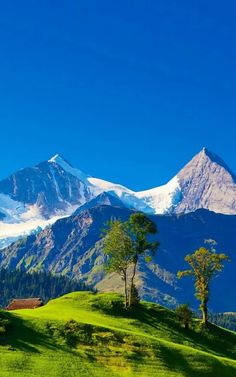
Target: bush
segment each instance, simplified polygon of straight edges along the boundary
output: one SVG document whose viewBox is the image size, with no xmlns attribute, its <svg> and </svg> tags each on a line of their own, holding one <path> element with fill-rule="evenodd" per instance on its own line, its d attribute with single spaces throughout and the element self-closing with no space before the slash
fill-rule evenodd
<svg viewBox="0 0 236 377">
<path fill-rule="evenodd" d="M 57 339 L 60 338 L 64 340 L 68 346 L 75 348 L 79 343 L 87 344 L 91 344 L 93 342 L 92 338 L 93 328 L 91 325 L 85 324 L 80 324 L 77 322 L 73 320 L 68 320 L 64 325 L 62 324 L 48 323 L 46 324 L 47 330 L 49 334 Z"/>
<path fill-rule="evenodd" d="M 0 340 L 5 336 L 6 336 L 7 333 L 11 325 L 11 321 L 7 318 L 6 314 L 2 311 L 0 311 Z"/>
<path fill-rule="evenodd" d="M 132 285 L 131 292 L 131 308 L 134 308 L 138 306 L 140 302 L 140 299 L 137 287 L 134 285 Z"/>
<path fill-rule="evenodd" d="M 91 306 L 92 306 L 93 309 L 101 311 L 108 314 L 115 315 L 124 315 L 126 311 L 125 312 L 123 301 L 123 299 L 119 297 L 112 297 L 106 296 L 108 297 L 100 297 L 99 300 L 93 302 Z"/>
<path fill-rule="evenodd" d="M 187 329 L 189 328 L 192 321 L 193 314 L 191 310 L 187 304 L 180 304 L 176 309 L 176 311 L 177 317 L 181 324 L 183 325 L 185 329 Z"/>
</svg>

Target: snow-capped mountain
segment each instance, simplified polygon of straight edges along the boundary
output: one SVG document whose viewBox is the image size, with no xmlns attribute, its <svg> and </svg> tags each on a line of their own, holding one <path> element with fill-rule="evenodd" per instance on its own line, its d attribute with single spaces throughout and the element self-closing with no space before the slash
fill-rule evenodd
<svg viewBox="0 0 236 377">
<path fill-rule="evenodd" d="M 85 205 L 102 193 L 106 192 L 129 209 L 136 209 L 150 214 L 183 213 L 191 212 L 203 208 L 225 214 L 236 214 L 236 177 L 220 158 L 204 148 L 201 152 L 196 155 L 180 172 L 165 185 L 148 190 L 137 192 L 118 184 L 92 177 L 74 168 L 64 159 L 59 154 L 33 167 L 22 169 L 0 182 L 0 248 L 19 236 L 41 228 L 53 223 L 59 218 L 69 216 L 78 208 Z M 109 200 L 103 196 L 100 200 Z"/>
<path fill-rule="evenodd" d="M 81 172 L 73 167 L 58 155 L 33 167 L 20 170 L 0 182 L 0 211 L 1 215 L 0 222 L 0 247 L 15 239 L 23 234 L 27 234 L 34 229 L 43 228 L 49 224 L 54 223 L 57 219 L 72 214 L 77 207 L 87 202 L 92 198 L 85 175 Z"/>
<path fill-rule="evenodd" d="M 165 185 L 139 192 L 135 192 L 123 186 L 98 179 L 92 178 L 88 178 L 89 182 L 101 190 L 114 193 L 130 208 L 134 208 L 145 212 L 154 214 L 177 213 L 185 213 L 192 212 L 201 208 L 208 209 L 215 212 L 225 214 L 236 214 L 236 177 L 223 161 L 218 156 L 203 148 L 180 172 Z"/>
</svg>

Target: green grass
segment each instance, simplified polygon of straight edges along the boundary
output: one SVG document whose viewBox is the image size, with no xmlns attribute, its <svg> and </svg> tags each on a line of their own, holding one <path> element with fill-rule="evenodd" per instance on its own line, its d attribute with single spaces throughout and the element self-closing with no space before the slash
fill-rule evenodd
<svg viewBox="0 0 236 377">
<path fill-rule="evenodd" d="M 70 377 L 83 376 L 96 377 L 135 376 L 146 377 L 150 376 L 187 377 L 236 377 L 236 333 L 212 325 L 208 331 L 200 332 L 197 321 L 193 329 L 186 331 L 179 325 L 173 312 L 156 304 L 142 303 L 139 309 L 133 313 L 126 312 L 122 307 L 122 297 L 117 294 L 95 294 L 87 292 L 76 292 L 51 301 L 44 307 L 33 310 L 24 310 L 5 313 L 12 323 L 6 335 L 0 335 L 0 376 L 8 377 L 17 376 L 27 376 Z M 75 346 L 69 346 L 64 335 L 65 324 L 72 319 L 79 323 L 79 328 L 91 334 L 78 338 Z"/>
</svg>

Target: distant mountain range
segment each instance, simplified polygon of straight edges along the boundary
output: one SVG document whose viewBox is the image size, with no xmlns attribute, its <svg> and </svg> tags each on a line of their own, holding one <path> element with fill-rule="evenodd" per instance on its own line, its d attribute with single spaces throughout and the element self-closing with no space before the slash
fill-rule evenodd
<svg viewBox="0 0 236 377">
<path fill-rule="evenodd" d="M 226 264 L 224 271 L 214 282 L 211 298 L 210 308 L 216 312 L 236 311 L 235 289 L 236 277 L 235 273 L 236 261 L 236 245 L 234 233 L 236 226 L 236 216 L 224 215 L 201 209 L 193 213 L 168 215 L 150 215 L 152 220 L 157 224 L 159 232 L 156 238 L 161 244 L 156 256 L 151 263 L 140 262 L 138 276 L 138 285 L 143 298 L 161 303 L 166 305 L 173 306 L 178 302 L 189 302 L 193 307 L 197 307 L 197 303 L 194 297 L 193 286 L 188 277 L 180 281 L 176 279 L 176 272 L 187 267 L 184 258 L 186 254 L 191 252 L 203 244 L 205 239 L 217 239 L 219 249 L 225 252 L 230 256 L 231 262 Z M 66 218 L 61 219 L 37 234 L 33 234 L 17 241 L 0 252 L 0 266 L 11 270 L 18 268 L 28 271 L 48 271 L 54 274 L 60 274 L 82 280 L 89 285 L 94 284 L 100 290 L 119 291 L 124 287 L 118 275 L 105 275 L 103 267 L 104 259 L 102 252 L 101 232 L 106 222 L 112 217 L 126 220 L 133 211 L 121 206 L 112 206 L 107 203 L 102 205 L 99 198 L 98 204 L 93 200 L 93 206 Z M 109 200 L 109 194 L 106 195 L 105 201 Z"/>
<path fill-rule="evenodd" d="M 236 180 L 235 176 L 222 160 L 205 148 L 196 155 L 180 172 L 165 185 L 141 192 L 135 192 L 119 184 L 115 184 L 104 180 L 92 177 L 71 166 L 68 162 L 58 155 L 33 167 L 20 170 L 0 182 L 0 247 L 8 244 L 21 235 L 28 234 L 33 230 L 41 228 L 53 223 L 60 218 L 71 215 L 78 208 L 85 205 L 97 196 L 104 192 L 108 192 L 121 201 L 126 208 L 139 210 L 149 214 L 189 213 L 201 208 L 224 214 L 236 214 Z"/>
<path fill-rule="evenodd" d="M 217 311 L 236 311 L 235 293 L 233 289 L 236 282 L 236 244 L 234 236 L 236 225 L 236 177 L 220 158 L 204 148 L 171 180 L 166 185 L 142 192 L 135 192 L 123 186 L 89 176 L 74 168 L 58 155 L 34 167 L 21 170 L 0 182 L 0 258 L 0 267 L 11 269 L 20 268 L 27 271 L 37 271 L 44 270 L 82 280 L 89 284 L 95 284 L 99 290 L 119 290 L 122 284 L 116 275 L 105 276 L 103 266 L 102 242 L 100 235 L 105 222 L 112 217 L 126 219 L 134 210 L 146 212 L 157 224 L 159 231 L 157 239 L 161 242 L 161 246 L 154 260 L 149 264 L 141 263 L 139 267 L 138 283 L 142 297 L 173 306 L 178 302 L 185 301 L 196 307 L 192 286 L 187 279 L 180 282 L 176 278 L 177 270 L 185 267 L 184 256 L 204 243 L 204 239 L 215 239 L 218 243 L 218 247 L 230 255 L 231 261 L 220 278 L 216 279 L 212 296 L 212 310 Z"/>
</svg>

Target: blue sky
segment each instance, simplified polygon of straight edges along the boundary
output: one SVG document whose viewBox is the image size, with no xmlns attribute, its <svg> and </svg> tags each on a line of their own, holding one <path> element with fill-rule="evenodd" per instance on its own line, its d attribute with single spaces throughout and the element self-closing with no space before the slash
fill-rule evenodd
<svg viewBox="0 0 236 377">
<path fill-rule="evenodd" d="M 236 171 L 235 141 L 236 137 L 236 28 L 235 18 L 236 1 L 177 1 L 172 0 L 154 1 L 103 0 L 95 1 L 26 0 L 22 2 L 9 0 L 1 4 L 0 21 L 0 177 L 4 177 L 19 168 L 32 165 L 59 152 L 75 166 L 95 176 L 119 182 L 134 189 L 143 189 L 164 183 L 176 173 L 188 160 L 204 146 L 217 153 Z"/>
</svg>

